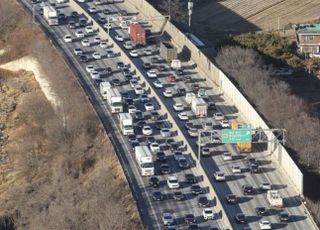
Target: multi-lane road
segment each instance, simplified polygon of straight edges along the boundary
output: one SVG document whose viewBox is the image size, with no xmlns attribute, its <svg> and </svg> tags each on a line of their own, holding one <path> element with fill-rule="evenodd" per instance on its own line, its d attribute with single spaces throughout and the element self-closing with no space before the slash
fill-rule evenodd
<svg viewBox="0 0 320 230">
<path fill-rule="evenodd" d="M 139 208 L 142 214 L 146 214 L 144 221 L 148 228 L 155 229 L 163 229 L 162 213 L 167 211 L 172 212 L 175 219 L 175 225 L 177 229 L 187 229 L 184 219 L 185 214 L 194 214 L 201 229 L 209 229 L 215 227 L 223 230 L 223 225 L 220 219 L 204 221 L 202 217 L 202 208 L 198 208 L 198 196 L 191 195 L 191 184 L 185 182 L 185 173 L 193 173 L 202 187 L 201 178 L 193 161 L 189 150 L 185 153 L 191 165 L 190 169 L 182 170 L 178 167 L 171 151 L 165 150 L 167 157 L 167 162 L 173 174 L 178 176 L 181 186 L 180 190 L 186 197 L 183 201 L 175 201 L 172 196 L 174 191 L 166 186 L 167 175 L 160 174 L 160 162 L 155 162 L 156 174 L 160 181 L 160 188 L 149 187 L 149 178 L 141 177 L 133 156 L 132 148 L 127 138 L 122 136 L 118 124 L 118 117 L 111 114 L 105 101 L 103 101 L 99 93 L 99 89 L 86 70 L 87 65 L 92 64 L 99 72 L 110 66 L 114 72 L 110 75 L 103 75 L 101 80 L 113 82 L 115 78 L 120 80 L 120 86 L 116 86 L 122 93 L 126 92 L 133 97 L 136 107 L 145 114 L 145 122 L 153 127 L 154 137 L 163 147 L 165 140 L 159 133 L 144 106 L 139 100 L 126 78 L 117 68 L 117 63 L 122 61 L 118 54 L 111 58 L 106 56 L 108 50 L 113 48 L 101 48 L 98 41 L 94 42 L 97 33 L 84 35 L 91 42 L 90 46 L 83 46 L 81 42 L 82 38 L 76 38 L 75 31 L 80 30 L 85 31 L 84 28 L 70 29 L 67 23 L 71 20 L 79 20 L 70 16 L 73 10 L 67 4 L 57 5 L 58 10 L 69 17 L 58 26 L 49 27 L 39 13 L 41 11 L 36 11 L 41 22 L 51 33 L 51 39 L 55 39 L 62 51 L 66 54 L 86 92 L 89 96 L 97 112 L 108 131 L 118 144 L 116 148 L 120 157 L 133 191 L 138 202 Z M 211 156 L 201 157 L 201 165 L 215 189 L 232 224 L 234 229 L 242 229 L 250 227 L 252 229 L 260 229 L 259 223 L 262 219 L 270 221 L 273 229 L 311 229 L 312 224 L 306 215 L 298 197 L 294 196 L 294 188 L 285 178 L 281 171 L 271 159 L 265 149 L 260 149 L 251 155 L 259 161 L 261 173 L 252 174 L 248 171 L 247 156 L 240 154 L 233 144 L 220 144 L 211 148 Z M 178 114 L 173 108 L 174 103 L 180 103 L 184 105 L 188 114 L 192 114 L 184 96 L 169 98 L 163 97 L 164 89 L 170 89 L 174 92 L 177 84 L 188 91 L 192 90 L 192 84 L 197 84 L 201 87 L 206 88 L 210 101 L 215 102 L 217 110 L 210 110 L 208 118 L 189 119 L 194 125 L 201 126 L 204 121 L 212 122 L 212 128 L 220 130 L 220 124 L 212 118 L 214 113 L 218 111 L 223 113 L 228 120 L 235 120 L 240 123 L 249 123 L 249 121 L 244 121 L 234 108 L 213 85 L 206 81 L 204 75 L 199 73 L 187 63 L 183 63 L 185 70 L 185 75 L 191 76 L 193 83 L 186 83 L 182 81 L 183 76 L 179 76 L 174 72 L 170 71 L 169 65 L 165 63 L 153 64 L 154 70 L 157 65 L 164 65 L 167 69 L 163 71 L 156 70 L 158 75 L 156 79 L 147 78 L 147 70 L 143 68 L 143 63 L 152 63 L 151 58 L 159 56 L 159 48 L 157 44 L 148 46 L 152 51 L 152 55 L 142 55 L 137 58 L 132 58 L 133 63 L 140 69 L 143 74 L 140 78 L 144 78 L 152 85 L 155 80 L 162 82 L 164 87 L 160 89 L 152 88 L 163 102 L 192 147 L 192 151 L 197 153 L 198 149 L 196 143 L 197 139 L 189 136 L 185 127 L 186 122 L 179 119 Z M 285 207 L 281 210 L 285 210 L 290 214 L 291 220 L 287 223 L 280 223 L 278 216 L 280 210 L 269 208 L 265 193 L 259 189 L 259 185 L 264 182 L 269 182 L 275 188 L 279 190 L 284 198 Z M 110 9 L 108 16 L 116 16 L 121 9 L 125 9 L 131 16 L 137 13 L 130 5 L 123 3 L 105 4 L 97 6 L 91 1 L 80 5 L 85 9 L 96 6 L 98 13 L 91 14 L 95 21 L 104 16 L 102 10 Z M 123 36 L 125 41 L 129 40 L 128 32 L 120 29 L 117 21 L 111 21 L 110 36 L 114 39 L 117 34 Z M 241 187 L 247 184 L 252 185 L 256 190 L 256 195 L 244 196 Z M 74 48 L 80 48 L 90 60 L 86 63 L 80 62 L 78 57 L 74 53 Z M 234 219 L 236 213 L 244 213 L 247 217 L 247 224 L 237 224 Z M 217 171 L 223 171 L 226 176 L 226 182 L 216 182 L 213 175 Z M 225 199 L 226 195 L 231 193 L 238 196 L 238 204 L 228 204 Z M 255 207 L 267 207 L 267 214 L 263 217 L 258 217 L 255 211 Z M 139 127 L 135 127 L 136 136 L 140 143 L 147 142 Z M 153 201 L 153 195 L 154 191 L 161 191 L 164 195 L 164 201 Z M 233 155 L 233 161 L 225 161 L 222 155 L 225 151 Z M 215 213 L 214 202 L 215 197 L 210 197 L 206 193 L 200 196 L 207 196 L 210 201 L 210 207 Z M 241 174 L 232 174 L 232 165 L 237 165 L 241 167 Z M 175 75 L 178 83 L 170 83 L 167 78 L 170 73 Z M 63 38 L 68 33 L 75 39 L 67 44 Z M 99 52 L 103 57 L 99 60 L 92 58 L 92 52 Z M 160 112 L 159 105 L 157 101 L 149 95 L 152 102 Z M 180 141 L 174 134 L 176 130 L 171 130 L 173 134 L 172 139 Z M 144 48 L 137 48 L 138 53 L 143 53 Z M 147 21 L 143 16 L 137 15 L 140 20 Z M 30 1 L 25 0 L 24 3 L 31 7 Z M 124 42 L 118 42 L 122 48 Z M 130 51 L 124 49 L 128 56 Z M 39 3 L 35 8 L 39 10 Z M 163 122 L 169 126 L 168 121 Z"/>
</svg>

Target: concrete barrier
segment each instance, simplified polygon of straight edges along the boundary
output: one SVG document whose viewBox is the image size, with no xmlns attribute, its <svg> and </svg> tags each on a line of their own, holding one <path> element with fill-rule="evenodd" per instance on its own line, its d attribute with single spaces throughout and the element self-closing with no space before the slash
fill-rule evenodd
<svg viewBox="0 0 320 230">
<path fill-rule="evenodd" d="M 188 151 L 192 153 L 191 155 L 195 161 L 197 153 L 194 153 L 186 138 L 177 125 L 174 119 L 168 111 L 167 107 L 162 101 L 152 88 L 152 86 L 146 80 L 143 75 L 140 71 L 125 53 L 118 45 L 99 24 L 95 21 L 93 19 L 80 5 L 73 0 L 69 0 L 70 7 L 77 11 L 78 13 L 83 15 L 90 20 L 92 20 L 92 25 L 94 29 L 98 31 L 98 33 L 102 38 L 106 38 L 110 41 L 113 41 L 113 48 L 115 52 L 119 52 L 123 61 L 130 64 L 132 69 L 136 72 L 136 75 L 140 76 L 141 81 L 146 85 L 146 87 L 152 96 L 156 98 L 159 103 L 161 111 L 165 114 L 167 114 L 168 121 L 172 124 L 172 128 L 177 131 L 177 135 L 179 139 L 183 141 L 186 146 Z M 215 198 L 216 208 L 219 212 L 225 229 L 232 229 L 232 226 L 216 193 L 214 188 L 202 167 L 198 167 L 199 172 L 203 177 L 203 185 L 209 188 L 209 195 Z"/>
</svg>

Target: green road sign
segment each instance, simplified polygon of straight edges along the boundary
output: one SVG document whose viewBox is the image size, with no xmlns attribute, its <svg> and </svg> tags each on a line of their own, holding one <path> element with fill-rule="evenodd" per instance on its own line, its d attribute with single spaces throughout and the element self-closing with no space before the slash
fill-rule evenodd
<svg viewBox="0 0 320 230">
<path fill-rule="evenodd" d="M 240 127 L 240 129 L 251 129 L 251 124 L 242 124 Z"/>
<path fill-rule="evenodd" d="M 222 129 L 222 143 L 248 143 L 252 142 L 252 138 L 251 131 L 250 129 Z"/>
</svg>

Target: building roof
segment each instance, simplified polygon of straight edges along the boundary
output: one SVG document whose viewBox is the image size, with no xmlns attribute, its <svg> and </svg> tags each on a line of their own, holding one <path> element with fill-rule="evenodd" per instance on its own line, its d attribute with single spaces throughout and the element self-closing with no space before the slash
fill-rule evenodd
<svg viewBox="0 0 320 230">
<path fill-rule="evenodd" d="M 320 24 L 296 24 L 298 25 L 294 25 L 296 26 L 296 30 L 297 34 L 319 34 L 320 36 Z"/>
</svg>

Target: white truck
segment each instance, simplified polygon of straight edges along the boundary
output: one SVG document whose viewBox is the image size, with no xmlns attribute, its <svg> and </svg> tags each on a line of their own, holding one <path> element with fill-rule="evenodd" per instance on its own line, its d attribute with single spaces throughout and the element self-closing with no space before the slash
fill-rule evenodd
<svg viewBox="0 0 320 230">
<path fill-rule="evenodd" d="M 50 26 L 59 25 L 58 14 L 57 10 L 52 6 L 44 6 L 43 9 L 43 15 L 46 20 Z"/>
<path fill-rule="evenodd" d="M 112 84 L 111 86 L 110 82 L 101 82 L 99 86 L 100 90 L 100 93 L 104 100 L 107 100 L 107 95 L 108 89 L 112 88 Z"/>
<path fill-rule="evenodd" d="M 107 90 L 107 103 L 109 104 L 112 113 L 119 113 L 123 112 L 123 106 L 122 97 L 118 89 L 114 88 L 110 88 L 108 89 Z"/>
<path fill-rule="evenodd" d="M 127 135 L 134 134 L 133 122 L 133 118 L 132 118 L 131 114 L 127 113 L 120 113 L 119 115 L 120 127 L 122 131 L 123 135 Z"/>
<path fill-rule="evenodd" d="M 191 92 L 187 92 L 189 93 L 186 93 L 185 99 L 188 105 L 189 104 L 190 105 L 191 104 L 193 99 L 196 98 L 196 97 L 195 93 Z"/>
<path fill-rule="evenodd" d="M 171 69 L 174 70 L 181 69 L 182 65 L 181 66 L 181 61 L 178 59 L 173 59 L 171 62 Z"/>
<path fill-rule="evenodd" d="M 151 152 L 148 147 L 149 146 L 136 146 L 135 149 L 135 158 L 139 167 L 140 171 L 142 176 L 150 176 L 154 175 L 154 170 L 153 157 Z"/>
<path fill-rule="evenodd" d="M 207 113 L 208 107 L 207 103 L 201 98 L 194 98 L 192 99 L 191 108 L 193 112 L 194 112 L 196 117 L 207 117 Z"/>
<path fill-rule="evenodd" d="M 274 207 L 281 208 L 283 207 L 283 200 L 278 190 L 268 190 L 267 193 L 267 199 L 270 205 L 270 207 Z"/>
</svg>

